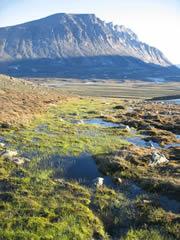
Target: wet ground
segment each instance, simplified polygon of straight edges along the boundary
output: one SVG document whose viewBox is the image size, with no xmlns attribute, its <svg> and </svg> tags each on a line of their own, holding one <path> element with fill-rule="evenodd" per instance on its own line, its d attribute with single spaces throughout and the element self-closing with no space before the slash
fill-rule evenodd
<svg viewBox="0 0 180 240">
<path fill-rule="evenodd" d="M 115 190 L 124 194 L 130 199 L 136 198 L 137 196 L 150 195 L 141 188 L 138 184 L 134 182 L 129 180 L 125 180 L 122 184 L 117 184 L 112 180 L 110 176 L 105 176 L 100 172 L 92 155 L 88 151 L 86 152 L 82 151 L 79 155 L 75 156 L 70 154 L 66 155 L 58 154 L 51 154 L 41 159 L 39 163 L 39 167 L 46 169 L 54 169 L 53 177 L 57 179 L 65 179 L 71 181 L 76 181 L 81 184 L 91 188 L 95 187 L 94 186 L 94 180 L 99 177 L 104 178 L 104 185 Z M 120 129 L 126 129 L 127 126 L 123 124 L 106 121 L 101 118 L 82 119 L 78 120 L 72 118 L 71 124 L 79 125 L 78 124 L 84 125 L 83 134 L 86 134 L 95 138 L 98 136 L 99 132 L 96 132 L 96 129 L 86 129 L 86 125 L 89 126 L 96 126 L 100 128 L 111 129 L 111 128 Z M 159 149 L 167 148 L 176 146 L 180 146 L 180 144 L 173 143 L 166 145 L 162 147 L 157 143 L 153 141 L 146 142 L 143 138 L 146 136 L 139 135 L 135 129 L 130 128 L 126 135 L 132 135 L 127 137 L 121 136 L 117 136 L 120 138 L 136 146 L 145 148 L 149 148 L 153 147 Z M 156 195 L 156 199 L 160 202 L 162 208 L 168 211 L 176 213 L 180 213 L 180 203 L 176 201 L 160 195 Z M 35 127 L 34 131 L 38 134 L 47 134 L 47 137 L 52 138 L 56 136 L 56 132 L 50 131 L 48 124 L 43 123 Z M 25 157 L 31 158 L 37 155 L 34 153 L 27 153 L 29 152 L 21 154 Z M 37 137 L 32 138 L 32 143 L 35 144 L 39 141 Z M 0 138 L 0 142 L 5 142 L 5 137 Z M 79 130 L 79 137 L 83 133 L 80 131 Z M 68 118 L 61 119 L 66 122 Z M 180 135 L 177 135 L 177 139 L 180 139 Z M 63 131 L 66 131 L 66 127 L 65 127 Z"/>
<path fill-rule="evenodd" d="M 96 118 L 94 119 L 89 119 L 84 121 L 85 124 L 88 124 L 97 126 L 106 127 L 106 128 L 111 127 L 119 127 L 119 124 L 117 123 L 109 122 L 104 120 L 100 118 Z"/>
<path fill-rule="evenodd" d="M 172 99 L 170 100 L 166 100 L 156 101 L 158 102 L 170 104 L 175 104 L 179 105 L 180 103 L 180 99 Z"/>
</svg>

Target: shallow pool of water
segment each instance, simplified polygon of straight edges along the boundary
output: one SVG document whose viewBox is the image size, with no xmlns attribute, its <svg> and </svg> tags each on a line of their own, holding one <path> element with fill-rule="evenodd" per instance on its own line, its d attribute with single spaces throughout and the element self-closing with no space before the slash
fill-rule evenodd
<svg viewBox="0 0 180 240">
<path fill-rule="evenodd" d="M 172 147 L 180 147 L 180 143 L 175 143 L 167 144 L 162 147 L 161 145 L 156 142 L 152 141 L 145 141 L 143 138 L 143 136 L 132 136 L 134 137 L 129 137 L 124 140 L 126 140 L 130 143 L 134 144 L 134 145 L 139 147 L 143 147 L 147 148 L 148 147 L 152 147 L 162 149 L 166 149 Z"/>
<path fill-rule="evenodd" d="M 148 193 L 144 190 L 134 182 L 129 180 L 124 180 L 122 184 L 117 184 L 112 181 L 111 177 L 103 175 L 99 170 L 94 159 L 90 154 L 86 153 L 82 153 L 81 155 L 77 156 L 64 156 L 64 157 L 57 155 L 52 156 L 48 161 L 50 166 L 55 169 L 55 173 L 54 177 L 57 178 L 76 181 L 84 185 L 89 187 L 93 187 L 94 181 L 96 178 L 100 177 L 104 178 L 104 185 L 115 190 L 116 191 L 125 194 L 128 199 L 130 200 L 142 195 L 147 194 Z M 174 200 L 170 200 L 170 199 L 164 196 L 159 195 L 157 198 L 162 208 L 168 211 L 171 211 L 175 213 L 178 213 L 180 207 L 180 203 Z"/>
<path fill-rule="evenodd" d="M 173 147 L 180 147 L 180 143 L 173 143 L 171 144 L 167 144 L 163 147 L 166 149 Z"/>
<path fill-rule="evenodd" d="M 106 121 L 100 118 L 96 118 L 94 119 L 84 120 L 84 123 L 87 124 L 91 125 L 95 125 L 103 127 L 119 127 L 119 124 L 111 122 Z"/>
<path fill-rule="evenodd" d="M 179 105 L 180 103 L 180 99 L 171 99 L 167 100 L 159 100 L 155 102 L 161 103 L 174 104 L 175 104 Z"/>
<path fill-rule="evenodd" d="M 114 187 L 115 185 L 111 179 L 111 178 L 107 176 L 103 176 L 98 169 L 96 164 L 95 161 L 91 155 L 86 153 L 82 153 L 81 155 L 77 156 L 65 156 L 53 155 L 48 159 L 47 159 L 45 168 L 49 167 L 53 168 L 55 172 L 54 177 L 57 178 L 61 178 L 69 180 L 73 180 L 85 185 L 89 186 L 93 185 L 93 181 L 97 178 L 99 177 L 103 177 L 104 179 L 104 183 L 105 185 L 110 187 Z"/>
<path fill-rule="evenodd" d="M 164 210 L 173 212 L 174 213 L 180 214 L 180 202 L 179 202 L 175 200 L 167 198 L 169 197 L 164 196 L 160 196 L 159 199 L 159 201 L 161 205 Z"/>
<path fill-rule="evenodd" d="M 180 103 L 180 99 L 174 99 L 170 100 L 166 100 L 165 102 L 170 103 L 174 103 L 179 105 Z"/>
<path fill-rule="evenodd" d="M 133 144 L 139 147 L 152 147 L 152 146 L 156 148 L 161 148 L 159 144 L 153 141 L 150 141 L 148 142 L 143 139 L 143 136 L 132 136 L 134 137 L 129 137 L 125 139 L 128 141 L 128 142 Z"/>
</svg>

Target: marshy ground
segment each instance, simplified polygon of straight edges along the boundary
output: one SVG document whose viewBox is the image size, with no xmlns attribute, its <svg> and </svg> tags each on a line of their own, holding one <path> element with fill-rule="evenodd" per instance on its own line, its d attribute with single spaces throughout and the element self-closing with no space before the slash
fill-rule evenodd
<svg viewBox="0 0 180 240">
<path fill-rule="evenodd" d="M 180 209 L 179 194 L 179 156 L 180 150 L 179 105 L 147 102 L 139 100 L 124 100 L 113 98 L 72 97 L 58 105 L 49 107 L 49 110 L 22 127 L 1 128 L 1 154 L 5 149 L 17 151 L 17 158 L 24 158 L 24 163 L 19 165 L 14 163 L 11 158 L 6 158 L 1 155 L 0 162 L 0 233 L 1 239 L 120 239 L 126 240 L 137 239 L 161 240 L 172 239 L 179 239 L 179 213 Z M 163 154 L 170 162 L 152 167 L 149 164 L 154 150 Z M 94 187 L 94 179 L 98 177 L 104 177 L 104 186 Z"/>
</svg>

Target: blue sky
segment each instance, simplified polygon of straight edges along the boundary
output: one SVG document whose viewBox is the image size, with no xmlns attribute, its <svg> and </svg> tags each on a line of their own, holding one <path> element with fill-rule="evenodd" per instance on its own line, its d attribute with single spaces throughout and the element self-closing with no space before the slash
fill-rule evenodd
<svg viewBox="0 0 180 240">
<path fill-rule="evenodd" d="M 115 24 L 124 25 L 132 29 L 139 37 L 139 39 L 162 50 L 172 63 L 180 63 L 180 0 L 0 0 L 0 27 L 16 24 L 44 17 L 58 12 L 75 13 L 94 13 L 102 19 L 108 22 L 113 21 Z"/>
</svg>

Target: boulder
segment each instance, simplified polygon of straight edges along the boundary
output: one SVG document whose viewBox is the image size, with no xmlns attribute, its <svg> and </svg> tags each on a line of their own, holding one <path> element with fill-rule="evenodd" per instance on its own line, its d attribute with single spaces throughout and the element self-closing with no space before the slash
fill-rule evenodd
<svg viewBox="0 0 180 240">
<path fill-rule="evenodd" d="M 149 166 L 155 166 L 161 164 L 165 164 L 169 162 L 169 160 L 164 156 L 165 155 L 158 152 L 153 152 L 151 162 L 150 160 Z"/>
</svg>

